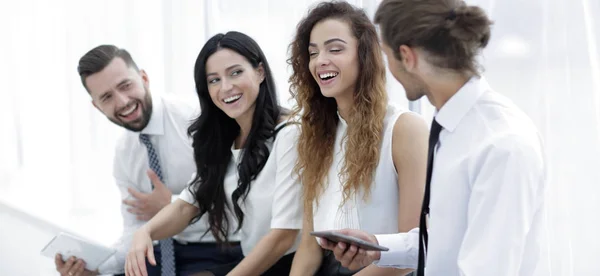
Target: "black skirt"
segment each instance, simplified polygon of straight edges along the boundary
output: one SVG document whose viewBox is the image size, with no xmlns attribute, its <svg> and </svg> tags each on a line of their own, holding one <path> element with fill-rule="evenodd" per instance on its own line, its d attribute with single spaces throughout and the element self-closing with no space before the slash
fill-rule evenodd
<svg viewBox="0 0 600 276">
<path fill-rule="evenodd" d="M 272 276 L 289 275 L 291 268 L 295 252 L 283 256 L 280 260 L 263 273 L 262 276 Z M 241 258 L 239 261 L 225 265 L 209 269 L 208 271 L 215 276 L 224 276 L 236 267 L 242 260 Z M 210 275 L 209 273 L 205 275 Z"/>
</svg>

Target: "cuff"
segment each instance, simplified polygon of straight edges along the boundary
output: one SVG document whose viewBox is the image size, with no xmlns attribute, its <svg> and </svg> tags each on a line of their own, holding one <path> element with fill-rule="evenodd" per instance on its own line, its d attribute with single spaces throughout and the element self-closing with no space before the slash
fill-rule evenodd
<svg viewBox="0 0 600 276">
<path fill-rule="evenodd" d="M 379 244 L 389 248 L 389 251 L 381 251 L 379 260 L 372 262 L 379 267 L 392 267 L 400 269 L 416 269 L 418 264 L 419 240 L 419 228 L 415 228 L 407 233 L 387 234 L 375 235 Z"/>
</svg>

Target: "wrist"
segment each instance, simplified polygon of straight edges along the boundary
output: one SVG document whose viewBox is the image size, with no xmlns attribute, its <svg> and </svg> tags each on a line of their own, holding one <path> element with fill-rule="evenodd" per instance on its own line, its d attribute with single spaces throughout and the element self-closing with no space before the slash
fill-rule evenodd
<svg viewBox="0 0 600 276">
<path fill-rule="evenodd" d="M 142 231 L 147 235 L 150 237 L 152 237 L 152 230 L 149 224 L 150 223 L 145 223 L 141 228 L 140 226 L 140 231 Z"/>
<path fill-rule="evenodd" d="M 379 261 L 381 257 L 381 252 L 379 251 L 374 251 L 374 261 Z M 374 235 L 372 235 L 373 240 L 374 240 L 377 245 L 380 245 L 380 243 L 376 236 Z"/>
</svg>

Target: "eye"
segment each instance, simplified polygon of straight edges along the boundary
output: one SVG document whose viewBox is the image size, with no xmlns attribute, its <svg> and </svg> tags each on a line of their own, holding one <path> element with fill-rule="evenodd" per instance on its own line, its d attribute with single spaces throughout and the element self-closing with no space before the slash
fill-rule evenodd
<svg viewBox="0 0 600 276">
<path fill-rule="evenodd" d="M 342 50 L 343 49 L 333 48 L 335 49 L 331 49 L 330 52 L 337 53 L 337 52 L 341 52 Z"/>
<path fill-rule="evenodd" d="M 111 97 L 110 93 L 109 95 L 107 95 L 102 98 L 102 102 L 104 102 L 108 101 Z"/>
<path fill-rule="evenodd" d="M 214 84 L 218 82 L 219 80 L 219 78 L 212 78 L 214 79 L 209 79 L 208 82 L 208 84 Z"/>
<path fill-rule="evenodd" d="M 238 70 L 234 70 L 231 74 L 232 76 L 236 76 L 241 74 L 243 71 L 239 69 Z"/>
</svg>

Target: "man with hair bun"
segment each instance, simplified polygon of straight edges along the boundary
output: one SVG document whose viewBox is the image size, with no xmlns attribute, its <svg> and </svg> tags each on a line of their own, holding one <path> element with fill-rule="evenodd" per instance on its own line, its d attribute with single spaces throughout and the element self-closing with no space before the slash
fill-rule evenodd
<svg viewBox="0 0 600 276">
<path fill-rule="evenodd" d="M 344 244 L 324 243 L 324 248 L 332 250 L 342 265 L 351 269 L 374 263 L 380 266 L 417 269 L 417 275 L 475 275 L 498 276 L 515 275 L 524 276 L 548 274 L 544 261 L 544 196 L 547 184 L 544 151 L 540 135 L 531 120 L 509 100 L 492 89 L 481 73 L 476 57 L 489 42 L 492 23 L 482 8 L 457 0 L 382 0 L 375 16 L 375 23 L 380 26 L 380 35 L 390 71 L 405 89 L 407 98 L 413 101 L 425 96 L 437 110 L 431 125 L 426 183 L 419 227 L 406 233 L 375 235 L 356 230 L 343 230 L 339 232 L 388 247 L 388 252 L 368 251 Z"/>
</svg>

